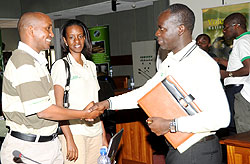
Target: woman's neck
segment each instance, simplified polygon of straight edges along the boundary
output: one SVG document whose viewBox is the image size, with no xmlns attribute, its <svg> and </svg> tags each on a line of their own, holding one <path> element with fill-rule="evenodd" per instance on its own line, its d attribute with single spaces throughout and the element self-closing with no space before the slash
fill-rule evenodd
<svg viewBox="0 0 250 164">
<path fill-rule="evenodd" d="M 81 53 L 74 53 L 72 54 L 71 52 L 71 54 L 77 63 L 81 65 L 82 67 L 83 65 L 83 61 L 81 57 Z"/>
</svg>

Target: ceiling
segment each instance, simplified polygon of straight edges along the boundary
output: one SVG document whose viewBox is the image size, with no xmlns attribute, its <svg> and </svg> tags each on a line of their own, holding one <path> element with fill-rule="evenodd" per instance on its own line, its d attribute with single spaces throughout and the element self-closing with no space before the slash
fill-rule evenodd
<svg viewBox="0 0 250 164">
<path fill-rule="evenodd" d="M 59 11 L 50 13 L 46 13 L 51 17 L 52 20 L 58 19 L 62 19 L 75 18 L 76 16 L 83 15 L 100 15 L 114 12 L 118 12 L 128 10 L 132 10 L 148 6 L 153 5 L 153 2 L 158 0 L 117 0 L 116 4 L 117 10 L 118 11 L 112 11 L 111 6 L 111 0 L 106 0 L 106 1 L 85 6 L 78 7 L 76 8 Z M 18 19 L 1 19 L 0 17 L 0 28 L 16 28 Z"/>
</svg>

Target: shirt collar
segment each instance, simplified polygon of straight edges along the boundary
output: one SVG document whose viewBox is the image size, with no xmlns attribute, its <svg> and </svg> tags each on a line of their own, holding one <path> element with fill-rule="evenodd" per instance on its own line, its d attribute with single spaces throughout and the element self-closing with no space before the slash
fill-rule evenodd
<svg viewBox="0 0 250 164">
<path fill-rule="evenodd" d="M 71 64 L 80 64 L 76 62 L 73 56 L 69 53 L 68 52 L 68 56 L 70 60 Z M 83 66 L 85 67 L 86 66 L 87 68 L 87 61 L 84 55 L 82 54 L 81 53 L 81 58 L 83 61 Z"/>
<path fill-rule="evenodd" d="M 19 40 L 18 49 L 22 50 L 26 52 L 36 60 L 42 65 L 46 65 L 48 62 L 46 58 L 41 54 L 43 53 L 39 53 L 39 54 L 29 46 L 26 44 L 20 41 Z"/>
<path fill-rule="evenodd" d="M 250 31 L 246 32 L 243 33 L 237 37 L 235 38 L 238 39 L 243 36 L 249 34 L 250 34 Z"/>
<path fill-rule="evenodd" d="M 169 52 L 168 57 L 170 57 L 177 61 L 180 61 L 187 52 L 187 50 L 188 52 L 190 48 L 195 44 L 197 43 L 193 40 L 192 42 L 191 42 L 182 49 L 175 54 L 174 55 L 172 51 L 170 54 Z"/>
</svg>

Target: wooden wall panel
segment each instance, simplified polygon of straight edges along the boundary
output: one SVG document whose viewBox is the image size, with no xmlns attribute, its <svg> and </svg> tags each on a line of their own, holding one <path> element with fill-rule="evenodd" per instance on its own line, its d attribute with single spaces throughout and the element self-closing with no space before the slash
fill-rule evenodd
<svg viewBox="0 0 250 164">
<path fill-rule="evenodd" d="M 250 164 L 250 131 L 248 132 L 240 133 L 235 135 L 226 137 L 221 140 L 220 141 L 221 144 L 225 144 L 227 147 L 227 156 L 228 164 Z"/>
<path fill-rule="evenodd" d="M 250 149 L 248 148 L 239 147 L 233 146 L 228 145 L 227 148 L 227 152 L 228 164 L 250 164 Z"/>
<path fill-rule="evenodd" d="M 129 110 L 117 111 L 116 114 L 117 123 L 116 127 L 118 131 L 123 128 L 124 132 L 121 141 L 119 153 L 117 156 L 118 160 L 118 164 L 152 164 L 152 149 L 150 144 L 147 140 L 147 136 L 149 135 L 149 130 L 145 124 L 145 121 L 147 117 L 145 113 L 140 109 L 137 109 L 133 110 Z"/>
</svg>

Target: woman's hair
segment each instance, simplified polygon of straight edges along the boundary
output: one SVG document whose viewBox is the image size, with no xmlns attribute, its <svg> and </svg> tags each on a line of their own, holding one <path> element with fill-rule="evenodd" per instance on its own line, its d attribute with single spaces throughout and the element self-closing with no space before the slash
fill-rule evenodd
<svg viewBox="0 0 250 164">
<path fill-rule="evenodd" d="M 61 45 L 63 52 L 63 54 L 64 56 L 68 54 L 69 53 L 69 49 L 64 42 L 63 38 L 66 38 L 66 29 L 71 26 L 73 25 L 77 25 L 81 27 L 82 27 L 84 33 L 85 39 L 84 43 L 84 47 L 82 51 L 82 52 L 87 59 L 91 59 L 92 49 L 91 39 L 89 33 L 89 32 L 85 24 L 79 20 L 73 19 L 71 19 L 67 21 L 61 28 Z"/>
</svg>

